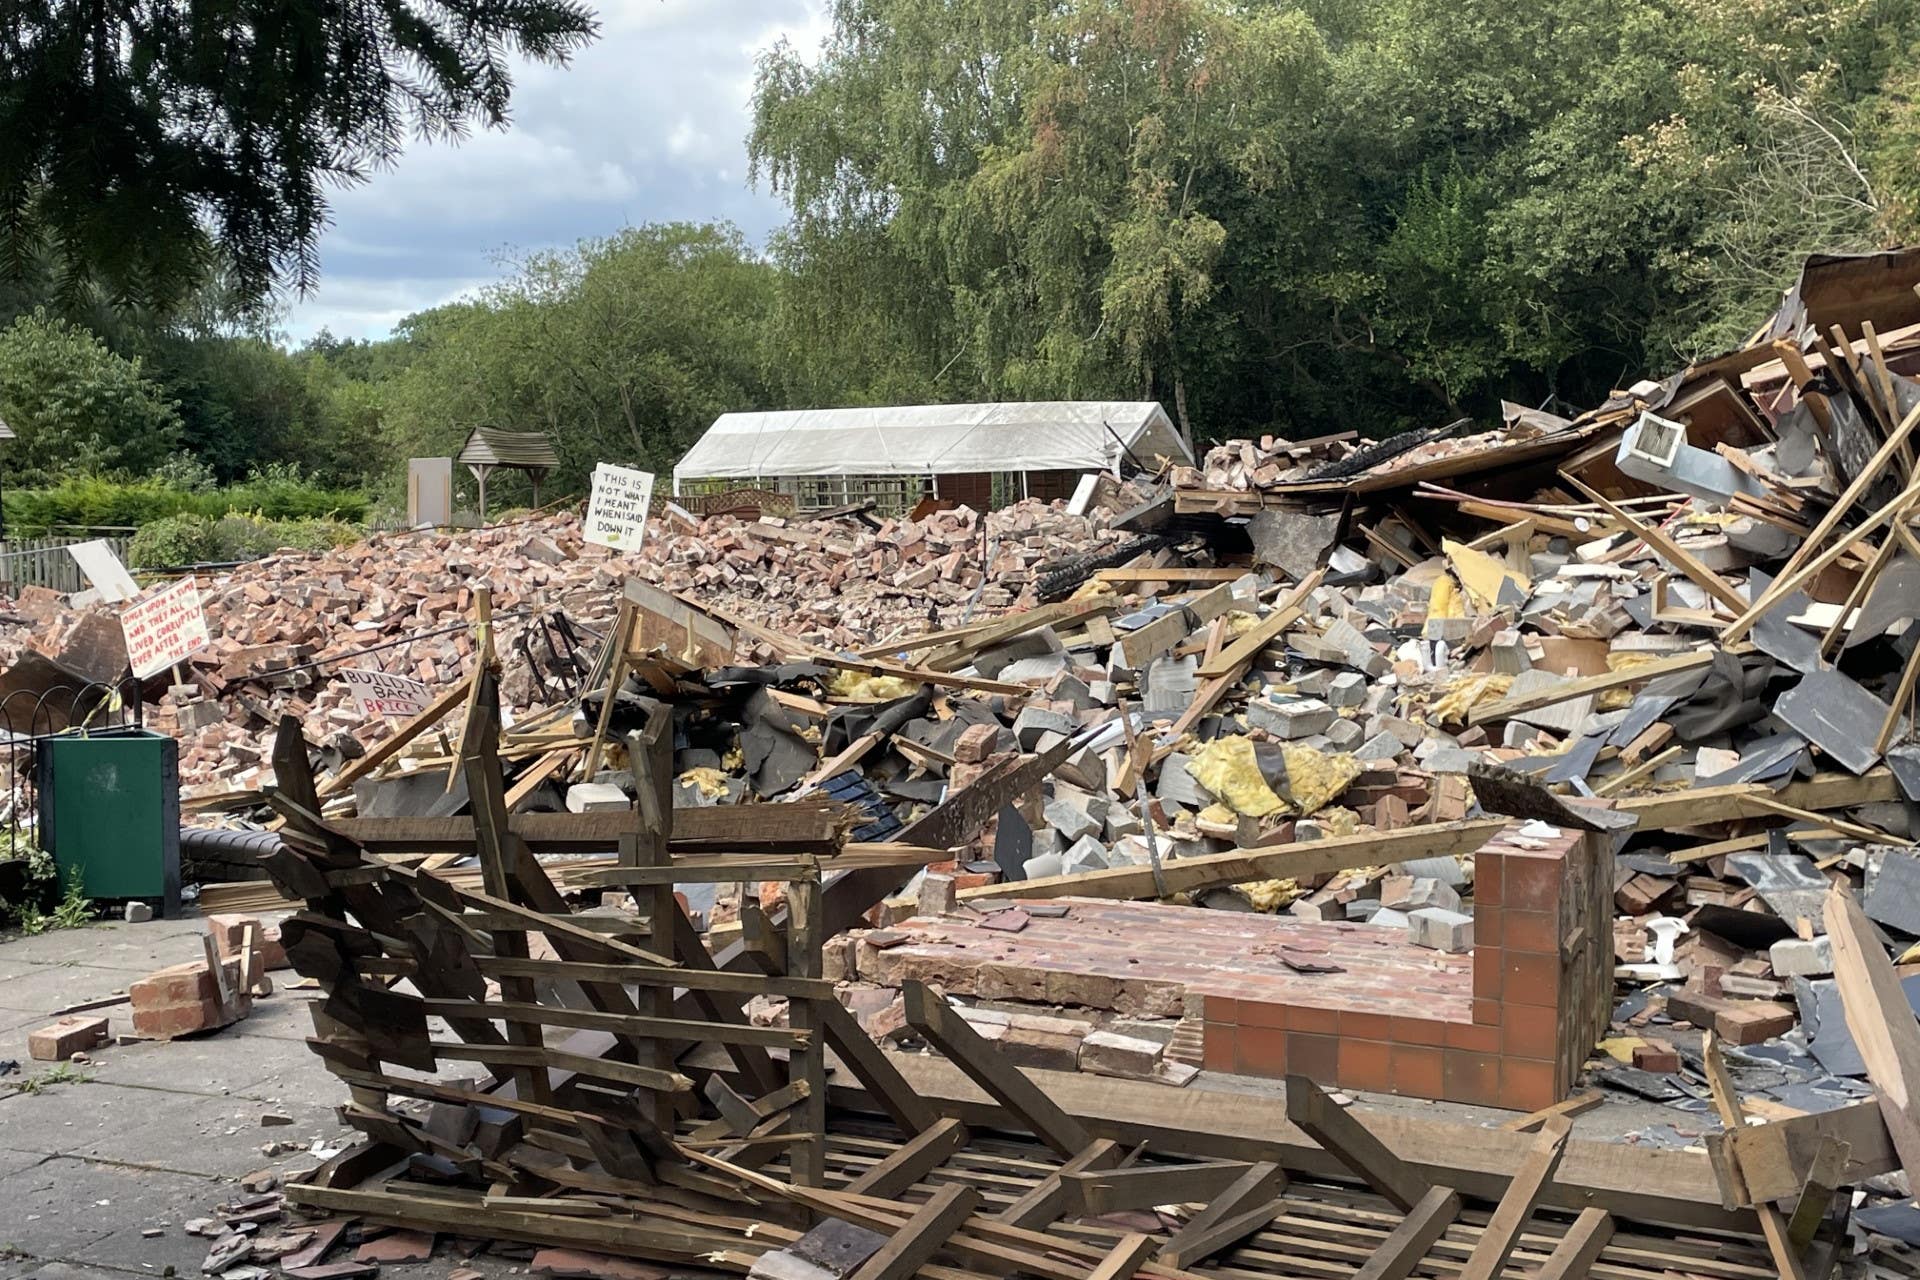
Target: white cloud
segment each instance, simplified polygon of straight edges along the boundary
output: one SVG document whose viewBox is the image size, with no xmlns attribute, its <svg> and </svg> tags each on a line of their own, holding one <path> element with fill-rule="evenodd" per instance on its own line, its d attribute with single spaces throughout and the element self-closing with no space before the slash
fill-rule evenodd
<svg viewBox="0 0 1920 1280">
<path fill-rule="evenodd" d="M 783 220 L 783 210 L 767 192 L 751 190 L 744 181 L 754 59 L 782 36 L 804 51 L 816 47 L 826 30 L 825 0 L 607 0 L 599 8 L 602 36 L 567 68 L 519 67 L 510 129 L 477 132 L 458 145 L 415 143 L 393 168 L 332 196 L 334 223 L 321 242 L 322 280 L 314 296 L 292 302 L 284 326 L 296 342 L 326 326 L 339 336 L 379 337 L 407 314 L 454 298 L 495 276 L 499 252 L 560 246 L 650 220 L 732 220 L 756 243 Z"/>
</svg>

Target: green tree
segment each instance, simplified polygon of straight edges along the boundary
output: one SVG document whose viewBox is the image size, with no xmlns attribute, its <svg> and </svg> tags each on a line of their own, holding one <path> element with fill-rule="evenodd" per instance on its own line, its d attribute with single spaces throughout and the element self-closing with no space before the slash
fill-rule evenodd
<svg viewBox="0 0 1920 1280">
<path fill-rule="evenodd" d="M 171 304 L 189 293 L 214 266 L 228 270 L 243 297 L 260 302 L 278 283 L 308 288 L 316 278 L 316 238 L 326 222 L 326 184 L 357 181 L 397 158 L 409 133 L 455 139 L 473 125 L 504 126 L 511 94 L 510 55 L 561 64 L 597 31 L 589 9 L 577 0 L 390 0 L 377 4 L 336 4 L 321 0 L 123 0 L 103 4 L 24 0 L 9 7 L 0 59 L 0 270 L 17 279 L 45 270 L 50 258 L 71 293 L 98 284 L 115 302 Z"/>
<path fill-rule="evenodd" d="M 562 251 L 542 251 L 513 261 L 514 274 L 477 297 L 407 318 L 395 338 L 407 354 L 405 367 L 382 386 L 381 409 L 393 458 L 453 452 L 476 424 L 552 434 L 563 469 L 543 496 L 581 490 L 595 462 L 616 461 L 665 470 L 719 412 L 767 404 L 766 334 L 775 294 L 774 268 L 752 256 L 736 229 L 668 223 L 636 227 Z M 525 493 L 515 477 L 489 489 L 508 502 Z"/>
<path fill-rule="evenodd" d="M 181 427 L 174 407 L 144 375 L 140 361 L 118 357 L 90 332 L 37 310 L 0 331 L 0 412 L 17 438 L 4 446 L 6 471 L 15 483 L 51 483 L 66 475 L 118 471 L 140 473 L 158 464 L 178 445 Z"/>
</svg>

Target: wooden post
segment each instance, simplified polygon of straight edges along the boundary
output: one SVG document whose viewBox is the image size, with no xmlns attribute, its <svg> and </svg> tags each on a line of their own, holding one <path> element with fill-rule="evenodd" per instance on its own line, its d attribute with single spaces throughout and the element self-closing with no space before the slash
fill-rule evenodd
<svg viewBox="0 0 1920 1280">
<path fill-rule="evenodd" d="M 789 1001 L 789 1028 L 808 1034 L 806 1048 L 790 1051 L 790 1077 L 795 1084 L 804 1083 L 808 1093 L 798 1106 L 795 1122 L 798 1132 L 790 1157 L 793 1180 L 801 1186 L 825 1186 L 826 1093 L 823 1021 L 815 1006 L 815 998 L 794 998 Z M 788 930 L 787 949 L 789 976 L 818 979 L 822 973 L 821 888 L 817 869 L 807 878 L 788 883 Z"/>
</svg>

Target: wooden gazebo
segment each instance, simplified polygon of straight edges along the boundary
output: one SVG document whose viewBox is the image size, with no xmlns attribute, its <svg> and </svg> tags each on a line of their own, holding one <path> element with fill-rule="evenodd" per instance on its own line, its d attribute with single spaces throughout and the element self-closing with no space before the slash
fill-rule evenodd
<svg viewBox="0 0 1920 1280">
<path fill-rule="evenodd" d="M 508 431 L 488 426 L 478 426 L 472 430 L 458 455 L 458 461 L 466 465 L 478 483 L 478 512 L 483 525 L 487 519 L 487 479 L 493 469 L 503 467 L 527 471 L 533 488 L 533 506 L 539 506 L 539 487 L 546 473 L 560 463 L 550 438 L 544 433 Z"/>
</svg>

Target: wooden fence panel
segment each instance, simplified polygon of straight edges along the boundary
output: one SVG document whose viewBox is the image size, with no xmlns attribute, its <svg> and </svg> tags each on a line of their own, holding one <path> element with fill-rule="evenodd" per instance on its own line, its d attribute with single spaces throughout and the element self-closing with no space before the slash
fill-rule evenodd
<svg viewBox="0 0 1920 1280">
<path fill-rule="evenodd" d="M 0 538 L 0 593 L 15 595 L 22 587 L 34 585 L 69 594 L 85 590 L 89 585 L 72 555 L 65 550 L 66 546 L 95 539 L 75 536 L 46 536 L 34 538 Z M 124 536 L 109 536 L 104 539 L 123 563 L 127 560 L 131 539 Z"/>
</svg>

